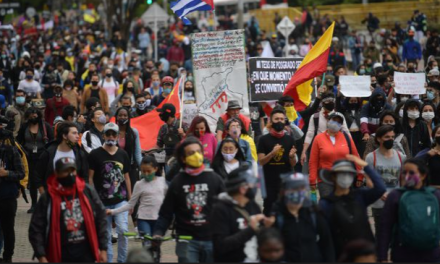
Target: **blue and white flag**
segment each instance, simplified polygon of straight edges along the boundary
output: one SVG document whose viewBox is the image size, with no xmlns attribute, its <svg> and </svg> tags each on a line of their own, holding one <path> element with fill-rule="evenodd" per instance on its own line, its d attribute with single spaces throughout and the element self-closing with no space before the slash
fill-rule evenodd
<svg viewBox="0 0 440 264">
<path fill-rule="evenodd" d="M 183 21 L 185 25 L 188 25 L 192 23 L 185 17 L 185 16 L 190 13 L 196 11 L 207 11 L 214 10 L 214 5 L 213 0 L 178 0 L 180 1 L 171 2 L 170 4 L 171 8 L 176 15 Z"/>
</svg>

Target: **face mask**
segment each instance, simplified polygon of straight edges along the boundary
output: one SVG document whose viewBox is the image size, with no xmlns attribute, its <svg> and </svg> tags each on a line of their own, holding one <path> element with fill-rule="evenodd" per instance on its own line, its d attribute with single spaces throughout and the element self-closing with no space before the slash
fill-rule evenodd
<svg viewBox="0 0 440 264">
<path fill-rule="evenodd" d="M 405 102 L 410 98 L 406 97 L 401 97 L 400 101 L 403 102 Z"/>
<path fill-rule="evenodd" d="M 334 133 L 335 133 L 341 130 L 342 125 L 339 122 L 331 120 L 327 123 L 327 126 L 328 130 Z"/>
<path fill-rule="evenodd" d="M 235 128 L 231 130 L 230 133 L 231 137 L 235 138 L 239 138 L 241 134 L 241 130 Z"/>
<path fill-rule="evenodd" d="M 232 161 L 235 157 L 237 152 L 229 154 L 227 153 L 223 153 L 222 151 L 222 155 L 225 161 L 228 162 Z"/>
<path fill-rule="evenodd" d="M 205 135 L 205 131 L 195 131 L 195 135 L 198 137 L 203 137 Z"/>
<path fill-rule="evenodd" d="M 245 194 L 245 198 L 246 197 L 250 200 L 254 200 L 257 192 L 257 189 L 255 188 L 248 188 Z"/>
<path fill-rule="evenodd" d="M 407 174 L 405 178 L 405 186 L 411 188 L 412 188 L 418 185 L 420 181 L 420 179 L 419 175 L 415 174 Z"/>
<path fill-rule="evenodd" d="M 124 125 L 128 123 L 128 119 L 118 119 L 118 125 L 120 126 Z"/>
<path fill-rule="evenodd" d="M 26 79 L 31 80 L 33 77 L 33 75 L 26 75 Z"/>
<path fill-rule="evenodd" d="M 389 150 L 390 148 L 391 150 L 394 144 L 394 140 L 392 139 L 388 140 L 387 140 L 383 142 L 383 146 L 387 149 Z"/>
<path fill-rule="evenodd" d="M 69 141 L 71 140 L 67 140 L 65 141 L 68 146 L 72 149 L 76 146 L 76 143 Z"/>
<path fill-rule="evenodd" d="M 334 102 L 329 102 L 324 104 L 323 103 L 323 107 L 330 112 L 334 110 L 335 106 Z"/>
<path fill-rule="evenodd" d="M 348 110 L 356 110 L 358 107 L 358 103 L 349 103 L 347 106 Z"/>
<path fill-rule="evenodd" d="M 55 93 L 55 97 L 60 98 L 62 97 L 62 93 Z"/>
<path fill-rule="evenodd" d="M 306 197 L 306 191 L 304 190 L 300 190 L 302 191 L 296 191 L 285 194 L 284 199 L 284 200 L 286 204 L 299 205 L 303 203 Z"/>
<path fill-rule="evenodd" d="M 280 132 L 284 130 L 285 124 L 286 123 L 280 122 L 275 122 L 277 123 L 273 123 L 272 126 L 272 127 L 275 131 Z"/>
<path fill-rule="evenodd" d="M 338 173 L 337 176 L 336 181 L 339 186 L 344 189 L 349 189 L 352 184 L 354 180 L 354 176 L 352 174 L 346 173 Z"/>
<path fill-rule="evenodd" d="M 428 100 L 432 100 L 435 99 L 435 93 L 432 91 L 427 91 L 426 95 Z"/>
<path fill-rule="evenodd" d="M 105 140 L 105 144 L 109 146 L 116 146 L 117 142 L 117 140 Z"/>
<path fill-rule="evenodd" d="M 185 163 L 189 166 L 195 168 L 200 168 L 203 164 L 203 156 L 201 153 L 197 152 L 195 152 L 195 153 L 185 158 Z"/>
<path fill-rule="evenodd" d="M 360 75 L 364 75 L 366 73 L 365 69 L 360 69 L 359 72 Z"/>
<path fill-rule="evenodd" d="M 294 106 L 290 106 L 288 107 L 284 107 L 284 108 L 286 111 L 286 115 L 289 121 L 289 122 L 293 122 L 295 118 L 295 110 Z"/>
<path fill-rule="evenodd" d="M 404 111 L 403 113 L 403 108 L 399 110 L 399 115 L 402 119 L 403 117 Z"/>
<path fill-rule="evenodd" d="M 413 119 L 413 120 L 419 118 L 420 114 L 420 112 L 418 111 L 408 111 L 408 118 Z"/>
<path fill-rule="evenodd" d="M 16 99 L 15 100 L 18 105 L 22 105 L 25 104 L 25 97 L 19 96 L 21 97 L 16 97 Z"/>
<path fill-rule="evenodd" d="M 76 181 L 76 175 L 72 173 L 69 174 L 69 175 L 63 178 L 57 178 L 57 181 L 64 187 L 70 187 L 74 185 Z"/>
<path fill-rule="evenodd" d="M 113 76 L 111 75 L 113 74 L 109 73 L 105 75 L 107 76 L 105 77 L 111 78 Z"/>
<path fill-rule="evenodd" d="M 422 118 L 427 121 L 430 121 L 435 117 L 435 113 L 433 112 L 423 112 L 422 114 Z"/>
<path fill-rule="evenodd" d="M 147 101 L 143 102 L 145 103 L 138 103 L 136 104 L 138 109 L 142 111 L 143 110 L 147 107 Z"/>
<path fill-rule="evenodd" d="M 30 123 L 35 125 L 36 124 L 40 121 L 39 120 L 38 118 L 33 118 L 29 119 L 29 121 Z"/>
<path fill-rule="evenodd" d="M 142 174 L 141 173 L 140 178 L 146 180 L 144 181 L 150 182 L 154 179 L 155 175 L 154 171 L 153 173 L 149 174 Z"/>
<path fill-rule="evenodd" d="M 382 100 L 377 100 L 374 104 L 373 106 L 375 110 L 379 110 L 383 108 L 382 107 L 384 106 L 384 101 Z"/>
<path fill-rule="evenodd" d="M 191 91 L 185 91 L 184 95 L 186 99 L 187 98 L 193 97 L 193 92 Z"/>
<path fill-rule="evenodd" d="M 98 81 L 93 81 L 91 82 L 92 86 L 97 86 L 98 85 Z"/>
<path fill-rule="evenodd" d="M 106 124 L 106 119 L 105 115 L 102 115 L 98 117 L 98 123 L 102 124 Z"/>
<path fill-rule="evenodd" d="M 158 87 L 160 83 L 159 81 L 153 81 L 152 84 L 154 87 Z"/>
<path fill-rule="evenodd" d="M 371 85 L 373 88 L 376 88 L 377 83 L 376 82 L 372 82 Z"/>
<path fill-rule="evenodd" d="M 72 87 L 68 86 L 64 88 L 64 89 L 68 91 L 72 90 Z"/>
<path fill-rule="evenodd" d="M 127 87 L 127 91 L 132 92 L 134 91 L 134 87 Z"/>
<path fill-rule="evenodd" d="M 163 93 L 166 94 L 170 94 L 171 92 L 171 88 L 167 88 L 163 90 Z"/>
</svg>

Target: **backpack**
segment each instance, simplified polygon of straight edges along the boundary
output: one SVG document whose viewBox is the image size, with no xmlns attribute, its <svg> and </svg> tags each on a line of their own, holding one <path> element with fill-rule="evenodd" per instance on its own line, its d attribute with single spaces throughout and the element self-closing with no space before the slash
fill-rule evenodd
<svg viewBox="0 0 440 264">
<path fill-rule="evenodd" d="M 439 247 L 440 237 L 439 208 L 439 204 L 437 198 L 434 194 L 437 189 L 430 187 L 425 187 L 424 189 L 418 190 L 408 190 L 404 188 L 397 189 L 403 193 L 399 201 L 398 216 L 398 222 L 397 229 L 399 241 L 402 245 L 407 246 L 421 250 L 432 250 Z"/>
</svg>

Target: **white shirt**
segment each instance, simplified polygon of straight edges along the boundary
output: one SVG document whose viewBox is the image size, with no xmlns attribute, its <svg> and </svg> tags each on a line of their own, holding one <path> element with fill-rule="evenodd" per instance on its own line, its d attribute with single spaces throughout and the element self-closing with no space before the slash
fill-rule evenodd
<svg viewBox="0 0 440 264">
<path fill-rule="evenodd" d="M 228 174 L 235 169 L 239 168 L 239 162 L 231 163 L 229 163 L 225 161 L 224 162 L 225 169 Z"/>
<path fill-rule="evenodd" d="M 116 96 L 116 93 L 119 89 L 119 85 L 112 77 L 108 83 L 105 77 L 101 82 L 101 87 L 107 92 L 108 98 L 108 102 L 113 102 Z"/>
<path fill-rule="evenodd" d="M 53 161 L 53 168 L 55 168 L 55 162 L 62 158 L 73 158 L 75 161 L 75 157 L 74 152 L 75 151 L 71 150 L 67 152 L 59 151 L 61 150 L 56 150 L 56 152 Z"/>
<path fill-rule="evenodd" d="M 19 90 L 24 90 L 26 94 L 31 94 L 34 96 L 36 96 L 36 94 L 41 92 L 41 88 L 39 83 L 37 81 L 33 80 L 30 82 L 29 83 L 26 79 L 21 81 L 20 80 L 18 87 Z"/>
</svg>

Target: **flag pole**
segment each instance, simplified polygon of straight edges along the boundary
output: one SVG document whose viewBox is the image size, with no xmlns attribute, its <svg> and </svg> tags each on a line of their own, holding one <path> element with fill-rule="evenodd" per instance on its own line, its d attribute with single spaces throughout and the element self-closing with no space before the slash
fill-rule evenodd
<svg viewBox="0 0 440 264">
<path fill-rule="evenodd" d="M 184 93 L 184 83 L 186 79 L 186 74 L 182 74 L 181 78 L 180 79 L 179 89 L 181 89 L 181 93 L 180 110 L 180 121 L 179 128 L 182 128 L 183 122 L 183 111 Z M 183 86 L 182 88 L 182 84 L 183 82 Z"/>
</svg>

